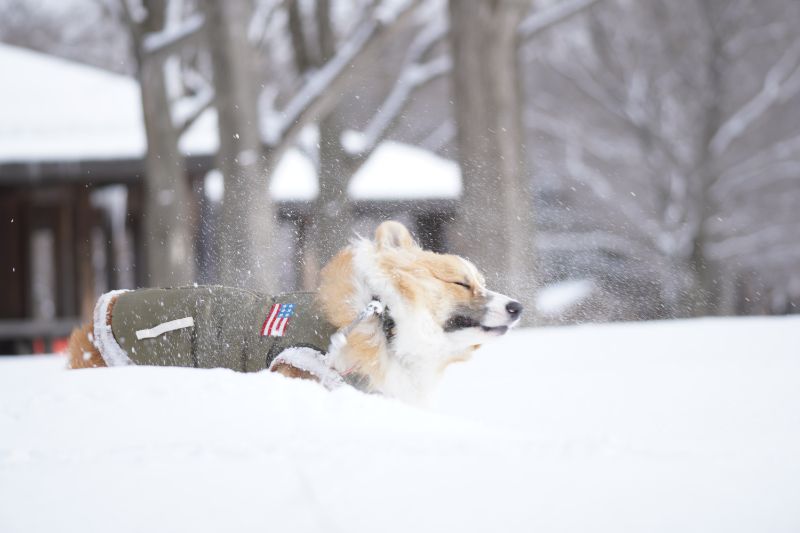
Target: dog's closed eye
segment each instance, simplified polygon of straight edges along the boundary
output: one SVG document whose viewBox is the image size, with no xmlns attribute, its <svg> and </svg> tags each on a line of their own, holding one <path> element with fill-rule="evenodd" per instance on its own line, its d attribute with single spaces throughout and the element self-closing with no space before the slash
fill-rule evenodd
<svg viewBox="0 0 800 533">
<path fill-rule="evenodd" d="M 458 281 L 452 281 L 451 283 L 458 285 L 465 288 L 470 291 L 472 291 L 472 287 L 469 283 Z"/>
</svg>

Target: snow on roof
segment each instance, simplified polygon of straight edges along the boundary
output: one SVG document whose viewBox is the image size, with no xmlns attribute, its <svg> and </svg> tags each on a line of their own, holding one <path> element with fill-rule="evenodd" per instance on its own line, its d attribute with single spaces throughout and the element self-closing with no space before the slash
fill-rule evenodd
<svg viewBox="0 0 800 533">
<path fill-rule="evenodd" d="M 384 141 L 375 150 L 366 162 L 353 177 L 348 188 L 349 195 L 354 199 L 413 199 L 432 198 L 453 199 L 460 197 L 462 185 L 459 167 L 455 162 L 438 156 L 431 152 L 414 146 L 392 141 Z"/>
<path fill-rule="evenodd" d="M 426 150 L 414 146 L 392 141 L 383 141 L 352 178 L 348 187 L 348 193 L 351 199 L 359 200 L 457 199 L 462 187 L 459 166 L 454 162 L 440 157 Z M 272 177 L 270 188 L 271 195 L 276 201 L 310 201 L 317 197 L 319 189 L 315 166 L 303 152 L 291 148 L 282 158 Z"/>
<path fill-rule="evenodd" d="M 4 74 L 0 89 L 0 162 L 51 161 L 130 158 L 141 158 L 145 153 L 146 145 L 138 83 L 132 78 L 25 49 L 0 44 L 0 69 Z M 215 151 L 217 142 L 213 114 L 207 112 L 182 139 L 181 148 L 186 153 L 209 153 Z"/>
<path fill-rule="evenodd" d="M 0 70 L 6 74 L 0 88 L 0 162 L 27 162 L 132 159 L 145 157 L 146 143 L 138 82 L 131 78 L 33 51 L 0 44 Z M 392 141 L 383 141 L 353 177 L 347 192 L 354 199 L 387 200 L 410 199 L 453 199 L 460 195 L 462 187 L 458 164 L 420 148 Z M 274 199 L 284 201 L 307 201 L 316 198 L 319 192 L 315 166 L 301 150 L 291 149 L 282 158 L 271 180 L 270 190 Z M 180 150 L 187 155 L 214 154 L 218 147 L 215 110 L 208 110 L 181 139 Z"/>
<path fill-rule="evenodd" d="M 315 166 L 306 155 L 297 149 L 290 149 L 284 154 L 274 172 L 270 184 L 270 196 L 277 201 L 311 201 L 319 195 L 319 188 Z"/>
</svg>

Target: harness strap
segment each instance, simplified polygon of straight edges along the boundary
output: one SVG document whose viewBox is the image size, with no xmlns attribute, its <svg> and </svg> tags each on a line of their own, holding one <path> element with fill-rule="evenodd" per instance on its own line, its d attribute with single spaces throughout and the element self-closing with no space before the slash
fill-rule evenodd
<svg viewBox="0 0 800 533">
<path fill-rule="evenodd" d="M 331 341 L 326 354 L 326 358 L 330 366 L 332 367 L 341 350 L 347 343 L 347 336 L 364 320 L 369 317 L 374 316 L 381 317 L 385 311 L 385 306 L 378 299 L 372 299 L 366 306 L 356 317 L 350 324 L 340 329 L 331 336 Z M 348 373 L 353 370 L 351 368 Z"/>
<path fill-rule="evenodd" d="M 350 368 L 341 373 L 334 368 L 334 364 L 342 349 L 347 343 L 347 337 L 362 321 L 373 316 L 383 318 L 382 328 L 387 336 L 387 341 L 391 338 L 390 334 L 395 322 L 388 315 L 386 307 L 375 297 L 359 313 L 353 321 L 333 334 L 327 352 L 323 354 L 310 348 L 289 348 L 281 352 L 271 363 L 270 370 L 274 369 L 280 364 L 287 364 L 308 372 L 317 377 L 326 388 L 332 389 L 346 383 L 363 390 L 366 383 L 362 383 L 364 377 L 354 374 L 355 367 Z"/>
</svg>

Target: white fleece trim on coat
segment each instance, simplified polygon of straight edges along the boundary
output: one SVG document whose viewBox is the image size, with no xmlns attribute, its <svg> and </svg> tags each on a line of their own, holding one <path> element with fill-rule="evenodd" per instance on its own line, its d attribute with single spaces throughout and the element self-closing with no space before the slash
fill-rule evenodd
<svg viewBox="0 0 800 533">
<path fill-rule="evenodd" d="M 341 376 L 327 364 L 324 354 L 312 348 L 306 347 L 290 347 L 282 351 L 272 362 L 269 369 L 273 371 L 278 364 L 285 364 L 303 371 L 307 372 L 317 378 L 322 385 L 330 390 L 337 388 L 345 383 Z"/>
<path fill-rule="evenodd" d="M 111 325 L 106 323 L 107 314 L 109 306 L 114 298 L 128 291 L 129 290 L 114 290 L 104 294 L 99 298 L 94 310 L 93 318 L 94 322 L 94 336 L 93 343 L 99 351 L 102 358 L 108 366 L 125 366 L 134 364 L 129 357 L 127 353 L 118 343 L 114 337 L 112 330 Z"/>
</svg>

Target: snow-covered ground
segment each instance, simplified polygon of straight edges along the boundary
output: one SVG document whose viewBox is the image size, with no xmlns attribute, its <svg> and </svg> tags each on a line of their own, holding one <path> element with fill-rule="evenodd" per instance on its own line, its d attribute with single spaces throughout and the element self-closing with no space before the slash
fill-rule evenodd
<svg viewBox="0 0 800 533">
<path fill-rule="evenodd" d="M 800 532 L 800 318 L 749 318 L 519 330 L 485 348 L 471 362 L 449 369 L 436 404 L 428 412 L 346 389 L 330 393 L 313 384 L 266 374 L 243 375 L 221 370 L 137 368 L 64 371 L 58 357 L 0 359 L 0 532 L 13 532 L 258 531 L 357 531 L 716 532 Z"/>
</svg>

